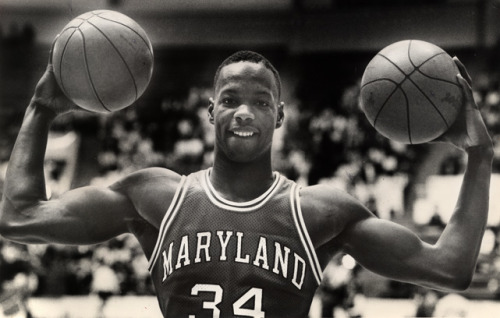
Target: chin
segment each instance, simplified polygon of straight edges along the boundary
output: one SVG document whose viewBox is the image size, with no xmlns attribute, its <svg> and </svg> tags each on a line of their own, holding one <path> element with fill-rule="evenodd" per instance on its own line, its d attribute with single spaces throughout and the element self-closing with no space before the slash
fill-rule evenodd
<svg viewBox="0 0 500 318">
<path fill-rule="evenodd" d="M 230 160 L 239 163 L 249 163 L 255 161 L 259 157 L 251 155 L 247 155 L 240 153 L 237 154 L 229 154 L 228 157 Z"/>
<path fill-rule="evenodd" d="M 259 152 L 254 151 L 250 151 L 247 149 L 233 149 L 225 152 L 225 156 L 230 160 L 234 162 L 241 163 L 248 163 L 252 162 L 257 161 L 262 158 L 264 154 L 259 151 Z"/>
<path fill-rule="evenodd" d="M 256 146 L 248 147 L 247 145 L 237 144 L 232 144 L 231 147 L 221 147 L 219 148 L 224 157 L 225 157 L 231 161 L 238 163 L 249 163 L 254 162 L 266 157 L 267 154 L 270 153 L 270 147 L 265 151 L 263 151 L 262 147 Z"/>
</svg>

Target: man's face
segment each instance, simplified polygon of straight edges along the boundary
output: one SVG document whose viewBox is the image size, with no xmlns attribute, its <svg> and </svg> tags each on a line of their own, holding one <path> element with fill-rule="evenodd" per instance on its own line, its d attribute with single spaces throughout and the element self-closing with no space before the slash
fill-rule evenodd
<svg viewBox="0 0 500 318">
<path fill-rule="evenodd" d="M 282 107 L 278 100 L 278 87 L 272 72 L 261 63 L 239 62 L 224 66 L 215 85 L 215 95 L 210 106 L 211 121 L 215 127 L 217 151 L 222 151 L 229 159 L 240 162 L 246 162 L 254 160 L 270 152 L 274 129 L 280 126 L 283 114 Z"/>
</svg>

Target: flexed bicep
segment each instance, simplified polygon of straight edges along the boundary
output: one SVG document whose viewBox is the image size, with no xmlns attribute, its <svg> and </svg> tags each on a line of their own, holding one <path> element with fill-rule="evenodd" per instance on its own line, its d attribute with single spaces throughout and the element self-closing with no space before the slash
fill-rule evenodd
<svg viewBox="0 0 500 318">
<path fill-rule="evenodd" d="M 378 218 L 358 200 L 344 192 L 328 186 L 320 185 L 303 189 L 303 209 L 305 213 L 305 217 L 312 239 L 322 255 L 330 258 L 332 254 L 342 251 L 351 255 L 364 267 L 376 273 L 394 279 L 414 282 L 427 278 L 422 276 L 427 269 L 426 264 L 432 257 L 433 247 L 425 243 L 416 235 L 408 229 L 396 223 Z M 435 274 L 431 272 L 424 275 L 431 276 Z"/>
<path fill-rule="evenodd" d="M 423 241 L 413 232 L 409 229 L 396 223 L 374 217 L 370 217 L 356 222 L 342 233 L 341 238 L 344 243 L 344 251 L 352 256 L 364 267 L 378 274 L 397 280 L 440 289 L 456 289 L 455 284 L 458 284 L 454 271 L 449 269 L 451 264 L 447 259 L 446 252 L 434 245 L 429 244 Z"/>
<path fill-rule="evenodd" d="M 128 222 L 137 217 L 132 203 L 122 194 L 107 188 L 85 187 L 66 192 L 56 199 L 48 200 L 43 200 L 33 204 L 17 208 L 10 200 L 4 200 L 2 234 L 8 238 L 23 243 L 50 243 L 73 244 L 93 244 L 107 240 L 128 231 Z"/>
</svg>

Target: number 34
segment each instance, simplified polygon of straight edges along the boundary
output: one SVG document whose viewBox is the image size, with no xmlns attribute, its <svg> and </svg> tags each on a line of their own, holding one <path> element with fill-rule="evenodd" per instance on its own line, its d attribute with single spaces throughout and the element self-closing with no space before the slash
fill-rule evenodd
<svg viewBox="0 0 500 318">
<path fill-rule="evenodd" d="M 233 303 L 233 315 L 245 316 L 249 317 L 260 318 L 265 318 L 265 313 L 262 309 L 262 289 L 258 288 L 251 288 L 246 293 Z M 213 301 L 207 301 L 203 302 L 203 308 L 212 310 L 214 318 L 220 318 L 220 311 L 216 306 L 222 301 L 223 295 L 223 290 L 221 286 L 213 284 L 196 284 L 191 290 L 191 295 L 196 296 L 200 293 L 209 292 L 214 294 Z M 243 308 L 242 306 L 252 298 L 254 298 L 254 309 Z M 195 315 L 190 315 L 189 318 L 195 318 Z"/>
</svg>

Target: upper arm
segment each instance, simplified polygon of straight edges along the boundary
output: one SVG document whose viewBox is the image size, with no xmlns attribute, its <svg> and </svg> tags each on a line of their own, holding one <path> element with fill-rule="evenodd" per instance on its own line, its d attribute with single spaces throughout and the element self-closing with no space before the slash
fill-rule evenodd
<svg viewBox="0 0 500 318">
<path fill-rule="evenodd" d="M 175 187 L 176 175 L 169 174 L 166 169 L 147 169 L 128 176 L 108 187 L 84 187 L 71 190 L 54 199 L 48 200 L 42 200 L 20 207 L 11 202 L 3 202 L 10 207 L 3 207 L 3 211 L 10 211 L 7 216 L 3 216 L 4 225 L 2 231 L 3 235 L 14 240 L 29 243 L 93 244 L 107 240 L 123 233 L 132 232 L 135 225 L 145 221 L 153 226 L 158 228 L 162 212 L 161 208 L 171 200 L 170 191 Z"/>
<path fill-rule="evenodd" d="M 301 197 L 301 205 L 304 215 L 305 222 L 312 240 L 316 248 L 326 244 L 331 245 L 332 241 L 338 242 L 339 235 L 351 224 L 359 220 L 374 217 L 372 213 L 351 196 L 345 192 L 330 186 L 324 185 L 316 185 L 301 189 L 300 195 Z"/>
<path fill-rule="evenodd" d="M 374 215 L 360 202 L 346 193 L 323 185 L 308 187 L 302 196 L 307 197 L 305 214 L 307 214 L 309 232 L 315 232 L 321 234 L 311 234 L 317 241 L 317 249 L 322 257 L 330 257 L 334 253 L 342 251 L 352 256 L 364 267 L 378 274 L 383 275 L 389 278 L 431 286 L 442 286 L 449 278 L 446 269 L 441 252 L 435 246 L 425 243 L 413 232 L 407 228 L 391 221 L 380 219 Z M 310 198 L 314 198 L 315 204 L 311 204 Z"/>
<path fill-rule="evenodd" d="M 343 232 L 338 237 L 344 251 L 354 257 L 360 264 L 374 272 L 387 277 L 404 281 L 425 283 L 427 281 L 433 281 L 438 277 L 433 275 L 441 268 L 443 264 L 434 263 L 440 258 L 432 257 L 435 252 L 434 247 L 422 241 L 417 235 L 407 228 L 390 221 L 372 217 L 356 220 L 346 226 Z M 435 273 L 431 272 L 435 269 Z"/>
<path fill-rule="evenodd" d="M 9 206 L 3 209 L 4 213 L 4 224 L 3 235 L 10 239 L 24 243 L 50 243 L 73 244 L 92 244 L 106 240 L 127 231 L 126 220 L 134 217 L 135 213 L 132 205 L 125 195 L 107 188 L 93 187 L 82 187 L 67 192 L 54 199 L 37 201 L 25 206 L 16 206 L 6 198 L 4 204 Z"/>
</svg>

